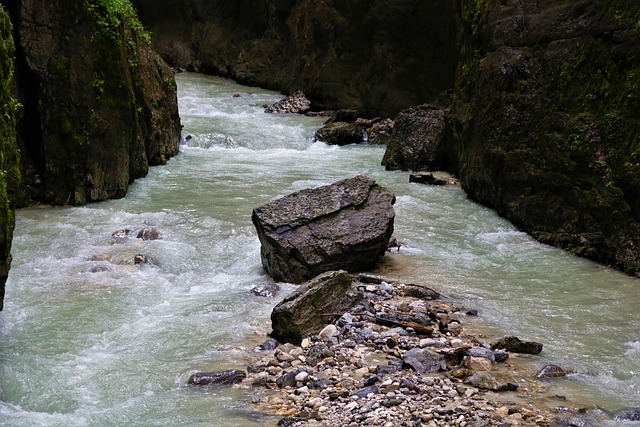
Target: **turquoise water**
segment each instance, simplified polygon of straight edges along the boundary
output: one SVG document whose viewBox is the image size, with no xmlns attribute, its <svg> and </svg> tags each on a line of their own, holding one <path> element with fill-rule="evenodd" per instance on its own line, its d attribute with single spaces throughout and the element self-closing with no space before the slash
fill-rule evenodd
<svg viewBox="0 0 640 427">
<path fill-rule="evenodd" d="M 246 367 L 251 348 L 265 339 L 270 329 L 269 314 L 277 300 L 263 300 L 247 293 L 253 286 L 270 280 L 260 266 L 259 245 L 250 217 L 252 208 L 299 189 L 322 185 L 358 174 L 367 174 L 397 194 L 395 234 L 404 244 L 401 251 L 386 257 L 380 271 L 394 277 L 431 286 L 481 312 L 469 325 L 492 336 L 511 335 L 544 343 L 544 352 L 532 362 L 532 370 L 551 362 L 576 371 L 575 375 L 552 384 L 552 394 L 565 394 L 570 402 L 585 402 L 611 411 L 640 404 L 640 304 L 638 280 L 536 242 L 490 210 L 469 201 L 459 187 L 429 187 L 408 183 L 407 172 L 387 172 L 379 165 L 385 148 L 367 145 L 335 147 L 313 142 L 311 137 L 324 119 L 290 115 L 265 115 L 261 106 L 281 99 L 282 95 L 220 79 L 190 74 L 177 75 L 184 134 L 193 137 L 166 166 L 152 168 L 148 176 L 134 183 L 126 198 L 79 207 L 33 208 L 18 212 L 13 252 L 14 260 L 7 288 L 4 311 L 0 313 L 0 426 L 243 426 L 274 425 L 278 421 L 253 410 L 247 402 L 254 390 L 239 388 L 201 391 L 185 387 L 186 381 L 192 372 Z M 131 240 L 113 244 L 111 233 L 122 228 L 136 229 L 157 226 L 164 238 L 156 241 Z M 139 252 L 153 258 L 157 265 L 133 266 L 131 260 Z M 286 284 L 280 298 L 294 287 Z"/>
</svg>

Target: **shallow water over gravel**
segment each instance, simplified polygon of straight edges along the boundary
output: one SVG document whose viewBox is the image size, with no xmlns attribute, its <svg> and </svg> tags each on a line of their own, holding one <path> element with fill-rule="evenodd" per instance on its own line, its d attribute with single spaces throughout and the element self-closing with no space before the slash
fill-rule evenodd
<svg viewBox="0 0 640 427">
<path fill-rule="evenodd" d="M 399 252 L 386 257 L 380 271 L 405 281 L 426 284 L 481 311 L 471 326 L 494 336 L 509 334 L 544 343 L 543 353 L 533 361 L 533 368 L 554 362 L 577 373 L 552 384 L 553 394 L 566 395 L 570 402 L 590 402 L 609 411 L 640 405 L 640 281 L 536 242 L 487 209 L 469 201 L 458 187 L 430 187 L 408 183 L 407 172 L 386 172 L 379 164 L 385 148 L 370 146 L 330 147 L 310 139 L 324 119 L 264 114 L 261 106 L 282 99 L 279 94 L 211 77 L 183 74 L 177 76 L 184 134 L 193 136 L 167 166 L 152 168 L 148 176 L 132 185 L 126 198 L 83 207 L 31 208 L 18 212 L 13 253 L 14 261 L 7 287 L 4 311 L 0 313 L 0 426 L 121 426 L 125 425 L 220 426 L 276 425 L 276 420 L 253 411 L 246 401 L 249 391 L 232 389 L 202 391 L 185 388 L 187 377 L 195 371 L 241 368 L 248 364 L 245 350 L 262 341 L 269 330 L 269 313 L 276 301 L 258 299 L 247 293 L 254 285 L 270 280 L 261 270 L 258 241 L 250 217 L 252 208 L 293 191 L 325 184 L 360 173 L 370 176 L 396 193 L 396 237 L 405 244 Z M 112 232 L 124 228 L 138 230 L 151 225 L 161 230 L 163 239 L 150 242 L 132 238 L 121 244 L 112 244 Z M 153 258 L 158 264 L 138 267 L 128 264 L 139 252 Z M 286 284 L 280 298 L 294 287 Z"/>
</svg>

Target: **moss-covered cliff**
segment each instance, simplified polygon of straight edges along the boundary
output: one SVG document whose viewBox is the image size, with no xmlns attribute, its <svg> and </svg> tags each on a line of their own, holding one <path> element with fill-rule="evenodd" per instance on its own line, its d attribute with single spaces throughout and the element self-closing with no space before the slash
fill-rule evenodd
<svg viewBox="0 0 640 427">
<path fill-rule="evenodd" d="M 470 197 L 495 209 L 538 239 L 613 266 L 631 274 L 640 274 L 640 107 L 640 3 L 634 0 L 562 1 L 523 2 L 510 0 L 486 1 L 465 2 L 464 15 L 467 20 L 464 60 L 460 64 L 456 90 L 458 101 L 453 111 L 458 115 L 457 144 L 460 154 L 460 178 Z"/>
<path fill-rule="evenodd" d="M 3 307 L 4 290 L 11 262 L 11 245 L 15 221 L 15 206 L 14 202 L 20 178 L 19 165 L 19 153 L 17 147 L 15 125 L 16 121 L 15 117 L 19 106 L 12 93 L 12 89 L 14 85 L 14 44 L 12 34 L 12 26 L 9 16 L 2 5 L 0 5 L 0 311 Z"/>
<path fill-rule="evenodd" d="M 18 125 L 18 135 L 23 154 L 24 188 L 21 204 L 33 200 L 57 204 L 82 204 L 92 201 L 123 197 L 133 179 L 146 175 L 149 165 L 162 164 L 177 153 L 180 131 L 175 84 L 172 71 L 151 49 L 148 33 L 144 30 L 129 0 L 96 0 L 50 1 L 23 0 L 8 3 L 16 31 L 20 100 L 26 106 Z"/>
</svg>

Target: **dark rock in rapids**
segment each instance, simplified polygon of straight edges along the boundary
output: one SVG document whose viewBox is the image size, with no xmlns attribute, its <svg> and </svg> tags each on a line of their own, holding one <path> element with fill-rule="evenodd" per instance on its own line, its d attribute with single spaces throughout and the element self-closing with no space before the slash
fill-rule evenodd
<svg viewBox="0 0 640 427">
<path fill-rule="evenodd" d="M 250 293 L 257 296 L 267 298 L 271 298 L 275 297 L 280 290 L 280 286 L 275 283 L 263 283 L 258 285 L 257 285 L 250 290 Z"/>
<path fill-rule="evenodd" d="M 326 326 L 330 319 L 325 315 L 335 313 L 342 313 L 347 311 L 361 300 L 361 295 L 353 284 L 353 278 L 345 271 L 333 271 L 322 274 L 303 284 L 281 302 L 275 306 L 271 314 L 272 330 L 271 336 L 281 342 L 287 342 L 299 345 L 304 337 L 317 334 Z"/>
<path fill-rule="evenodd" d="M 156 228 L 154 227 L 150 227 L 152 228 L 145 228 L 139 231 L 137 235 L 137 238 L 144 240 L 157 240 L 162 238 L 160 231 Z"/>
<path fill-rule="evenodd" d="M 428 349 L 415 348 L 406 352 L 403 359 L 404 363 L 419 373 L 438 372 L 446 370 L 447 366 L 445 356 Z"/>
<path fill-rule="evenodd" d="M 366 134 L 364 128 L 360 125 L 356 123 L 338 122 L 333 122 L 325 125 L 317 131 L 314 136 L 315 139 L 330 145 L 341 145 L 356 144 L 364 142 Z"/>
<path fill-rule="evenodd" d="M 129 229 L 121 229 L 112 233 L 112 238 L 111 243 L 123 243 L 132 235 L 132 231 Z"/>
<path fill-rule="evenodd" d="M 446 169 L 445 150 L 446 120 L 444 110 L 427 105 L 423 105 L 405 110 L 397 116 L 382 162 L 387 170 L 410 170 L 417 171 Z"/>
<path fill-rule="evenodd" d="M 499 340 L 495 343 L 491 345 L 491 349 L 503 349 L 509 352 L 527 354 L 539 354 L 543 348 L 543 344 L 537 342 L 529 341 L 522 341 L 516 337 L 504 337 Z"/>
<path fill-rule="evenodd" d="M 266 113 L 274 113 L 278 114 L 293 113 L 303 114 L 311 109 L 311 102 L 306 97 L 303 92 L 297 91 L 291 95 L 269 106 L 265 110 Z"/>
<path fill-rule="evenodd" d="M 434 177 L 433 173 L 427 172 L 423 172 L 419 173 L 411 173 L 409 177 L 409 183 L 418 183 L 430 185 L 442 186 L 447 185 L 447 181 Z"/>
<path fill-rule="evenodd" d="M 193 374 L 188 381 L 188 385 L 208 387 L 206 386 L 229 385 L 236 384 L 242 382 L 246 376 L 246 372 L 241 370 L 230 370 L 215 372 L 204 372 Z"/>
<path fill-rule="evenodd" d="M 638 408 L 629 408 L 622 410 L 618 412 L 614 415 L 614 419 L 617 420 L 636 421 L 640 421 L 640 407 Z"/>
<path fill-rule="evenodd" d="M 253 210 L 252 220 L 256 228 L 261 244 L 262 265 L 275 280 L 299 283 L 326 271 L 342 269 L 352 272 L 372 269 L 380 255 L 384 254 L 393 231 L 395 195 L 366 176 L 357 176 L 318 188 L 302 190 L 266 204 Z"/>
<path fill-rule="evenodd" d="M 550 364 L 545 366 L 536 374 L 536 378 L 556 378 L 565 377 L 567 374 L 565 370 L 558 366 L 553 364 Z"/>
</svg>

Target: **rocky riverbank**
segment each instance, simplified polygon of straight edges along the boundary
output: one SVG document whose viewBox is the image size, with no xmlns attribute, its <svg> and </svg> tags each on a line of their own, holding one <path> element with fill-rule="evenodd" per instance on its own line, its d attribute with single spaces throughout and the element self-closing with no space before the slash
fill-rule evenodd
<svg viewBox="0 0 640 427">
<path fill-rule="evenodd" d="M 427 287 L 407 284 L 377 276 L 353 275 L 353 285 L 365 297 L 347 313 L 324 313 L 328 324 L 320 333 L 304 338 L 300 345 L 280 344 L 271 338 L 255 349 L 255 359 L 247 368 L 247 372 L 229 371 L 228 375 L 205 375 L 226 384 L 233 382 L 256 391 L 252 403 L 258 409 L 281 418 L 278 426 L 312 426 L 329 425 L 352 426 L 489 426 L 531 425 L 544 426 L 589 426 L 581 417 L 587 409 L 568 402 L 564 396 L 553 396 L 546 374 L 532 375 L 530 358 L 537 357 L 515 351 L 541 352 L 542 344 L 524 343 L 516 339 L 498 340 L 472 334 L 463 327 L 465 319 L 478 313 L 462 307 Z"/>
</svg>

